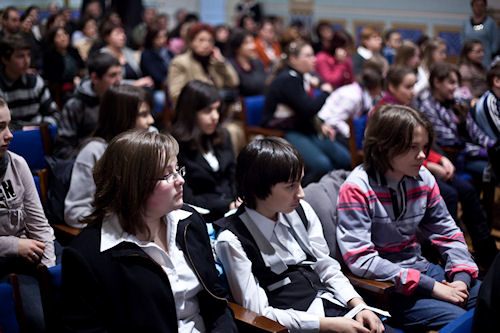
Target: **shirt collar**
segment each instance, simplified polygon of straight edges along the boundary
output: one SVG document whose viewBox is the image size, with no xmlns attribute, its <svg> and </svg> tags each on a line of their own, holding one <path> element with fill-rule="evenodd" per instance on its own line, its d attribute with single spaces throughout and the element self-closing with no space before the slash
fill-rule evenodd
<svg viewBox="0 0 500 333">
<path fill-rule="evenodd" d="M 365 59 L 369 59 L 373 56 L 373 52 L 362 46 L 359 46 L 357 49 L 358 54 Z"/>
<path fill-rule="evenodd" d="M 135 244 L 140 247 L 145 247 L 152 242 L 138 240 L 135 236 L 124 231 L 119 222 L 117 215 L 115 214 L 104 219 L 101 230 L 101 235 L 100 252 L 103 252 L 114 247 L 123 242 L 129 242 Z M 180 209 L 171 212 L 163 217 L 163 223 L 168 223 L 171 228 L 176 228 L 179 221 L 187 218 L 193 213 Z"/>
<path fill-rule="evenodd" d="M 283 218 L 283 214 L 278 211 L 278 221 L 274 221 L 262 215 L 256 211 L 245 206 L 246 211 L 255 224 L 269 242 L 274 232 L 274 229 L 278 223 L 284 223 Z"/>
</svg>

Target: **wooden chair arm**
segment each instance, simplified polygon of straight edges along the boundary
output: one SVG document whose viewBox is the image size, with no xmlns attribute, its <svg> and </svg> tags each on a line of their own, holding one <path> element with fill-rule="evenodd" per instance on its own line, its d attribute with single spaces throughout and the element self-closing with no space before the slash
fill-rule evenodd
<svg viewBox="0 0 500 333">
<path fill-rule="evenodd" d="M 45 205 L 47 201 L 48 181 L 48 169 L 44 168 L 45 169 L 38 170 L 36 171 L 36 175 L 38 176 L 40 183 L 40 197 L 42 205 Z"/>
<path fill-rule="evenodd" d="M 252 311 L 232 302 L 228 302 L 234 314 L 238 327 L 240 331 L 249 332 L 270 332 L 285 333 L 289 330 L 284 326 L 264 316 L 262 316 Z"/>
<path fill-rule="evenodd" d="M 354 276 L 352 273 L 346 272 L 345 275 L 350 281 L 352 285 L 376 295 L 386 295 L 393 291 L 394 287 L 392 283 L 361 278 Z"/>
<path fill-rule="evenodd" d="M 280 130 L 262 127 L 249 126 L 246 128 L 247 136 L 250 137 L 253 135 L 257 135 L 272 136 L 284 137 L 285 133 L 284 131 Z"/>
</svg>

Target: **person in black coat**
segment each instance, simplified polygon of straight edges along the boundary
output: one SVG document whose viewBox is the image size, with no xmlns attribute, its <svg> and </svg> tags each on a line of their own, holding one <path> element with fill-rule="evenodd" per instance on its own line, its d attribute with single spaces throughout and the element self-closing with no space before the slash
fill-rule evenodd
<svg viewBox="0 0 500 333">
<path fill-rule="evenodd" d="M 89 227 L 79 234 L 63 253 L 62 265 L 61 312 L 61 332 L 176 332 L 186 330 L 205 332 L 237 332 L 234 320 L 225 298 L 226 292 L 217 284 L 217 273 L 205 223 L 197 212 L 183 203 L 184 169 L 177 169 L 178 144 L 172 136 L 146 131 L 129 131 L 114 138 L 97 164 L 94 171 L 96 190 L 93 213 L 88 217 Z"/>
<path fill-rule="evenodd" d="M 61 102 L 72 93 L 75 87 L 75 77 L 78 82 L 82 75 L 85 65 L 78 51 L 70 45 L 70 38 L 68 33 L 64 27 L 56 27 L 49 31 L 47 35 L 46 42 L 48 47 L 44 53 L 43 60 L 43 78 L 48 81 L 51 89 L 55 83 L 59 90 L 50 89 L 52 94 L 56 99 L 61 98 Z"/>
<path fill-rule="evenodd" d="M 226 211 L 239 207 L 239 202 L 235 198 L 234 180 L 235 164 L 235 159 L 229 134 L 219 123 L 221 100 L 215 87 L 198 80 L 192 80 L 181 91 L 176 108 L 177 116 L 172 127 L 172 134 L 180 143 L 179 164 L 186 167 L 186 184 L 184 188 L 184 200 L 188 203 L 210 210 L 210 213 L 205 216 L 206 221 L 213 221 L 223 216 Z"/>
<path fill-rule="evenodd" d="M 304 184 L 317 180 L 324 174 L 334 169 L 350 169 L 350 154 L 348 148 L 338 140 L 336 140 L 336 133 L 330 129 L 316 117 L 333 88 L 329 83 L 320 84 L 319 79 L 311 75 L 315 66 L 315 56 L 312 47 L 306 42 L 300 41 L 298 42 L 291 42 L 285 51 L 285 55 L 274 69 L 274 78 L 266 92 L 263 114 L 261 122 L 262 126 L 286 131 L 285 139 L 294 145 L 304 158 L 306 165 Z M 315 88 L 321 88 L 318 93 Z"/>
</svg>

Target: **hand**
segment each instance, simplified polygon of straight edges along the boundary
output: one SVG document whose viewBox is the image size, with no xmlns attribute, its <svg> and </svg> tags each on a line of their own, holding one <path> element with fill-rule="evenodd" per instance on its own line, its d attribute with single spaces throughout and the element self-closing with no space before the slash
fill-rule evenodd
<svg viewBox="0 0 500 333">
<path fill-rule="evenodd" d="M 239 198 L 236 199 L 236 200 L 230 203 L 229 208 L 230 211 L 236 209 L 242 204 L 242 200 Z"/>
<path fill-rule="evenodd" d="M 445 280 L 443 280 L 442 283 L 453 288 L 455 288 L 459 291 L 465 293 L 467 297 L 466 298 L 464 302 L 464 304 L 468 301 L 469 297 L 469 293 L 467 285 L 462 281 L 459 281 L 449 282 Z"/>
<path fill-rule="evenodd" d="M 355 316 L 356 321 L 357 321 L 365 327 L 367 326 L 370 328 L 370 332 L 375 333 L 380 333 L 385 331 L 385 329 L 382 323 L 382 322 L 376 314 L 369 310 L 366 309 L 361 311 Z"/>
<path fill-rule="evenodd" d="M 440 179 L 441 180 L 446 181 L 447 175 L 447 173 L 444 167 L 439 164 L 431 162 L 427 162 L 426 168 L 427 166 L 427 168 L 435 177 Z"/>
<path fill-rule="evenodd" d="M 332 84 L 327 83 L 323 83 L 321 86 L 321 90 L 326 92 L 328 93 L 332 93 L 333 89 L 334 88 L 330 85 Z"/>
<path fill-rule="evenodd" d="M 315 76 L 311 76 L 309 80 L 309 83 L 313 88 L 317 88 L 320 84 L 321 83 L 319 78 Z"/>
<path fill-rule="evenodd" d="M 19 256 L 31 263 L 39 262 L 42 257 L 45 248 L 45 244 L 41 242 L 36 240 L 30 239 L 19 238 L 18 247 L 18 252 Z"/>
<path fill-rule="evenodd" d="M 212 53 L 212 58 L 219 62 L 225 62 L 225 59 L 220 50 L 218 47 L 214 47 Z"/>
<path fill-rule="evenodd" d="M 435 281 L 435 283 L 431 295 L 434 298 L 454 304 L 458 306 L 462 306 L 468 298 L 468 293 L 463 292 L 463 291 L 445 284 Z"/>
<path fill-rule="evenodd" d="M 323 122 L 321 126 L 321 130 L 323 135 L 326 137 L 327 137 L 332 141 L 336 140 L 335 139 L 336 133 L 335 129 L 326 123 Z"/>
<path fill-rule="evenodd" d="M 449 181 L 453 176 L 455 171 L 455 167 L 453 164 L 447 157 L 443 156 L 439 162 L 440 165 L 445 169 L 447 178 L 443 180 Z"/>
<path fill-rule="evenodd" d="M 154 82 L 150 76 L 145 76 L 147 77 L 144 77 L 134 81 L 133 84 L 134 86 L 139 87 L 152 87 L 154 84 Z"/>
<path fill-rule="evenodd" d="M 347 56 L 347 51 L 343 48 L 338 47 L 337 49 L 336 47 L 334 58 L 339 62 L 344 62 Z"/>
<path fill-rule="evenodd" d="M 319 330 L 321 333 L 326 332 L 352 333 L 370 333 L 370 330 L 366 328 L 361 324 L 355 320 L 347 318 L 341 317 L 326 317 L 324 318 L 320 318 L 320 326 Z"/>
</svg>

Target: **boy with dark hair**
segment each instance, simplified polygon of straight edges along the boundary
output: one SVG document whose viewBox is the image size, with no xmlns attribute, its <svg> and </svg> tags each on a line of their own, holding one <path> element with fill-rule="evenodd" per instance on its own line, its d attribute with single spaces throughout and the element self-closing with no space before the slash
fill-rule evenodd
<svg viewBox="0 0 500 333">
<path fill-rule="evenodd" d="M 9 6 L 2 11 L 2 28 L 0 31 L 0 39 L 12 35 L 19 33 L 21 25 L 20 16 L 16 8 L 11 6 Z"/>
<path fill-rule="evenodd" d="M 490 89 L 484 93 L 475 104 L 472 113 L 474 119 L 482 131 L 491 138 L 497 141 L 500 139 L 500 120 L 499 116 L 500 112 L 500 105 L 499 101 L 500 95 L 500 63 L 492 67 L 487 74 L 487 82 Z"/>
<path fill-rule="evenodd" d="M 381 107 L 370 119 L 365 134 L 364 149 L 364 163 L 354 169 L 340 189 L 337 210 L 338 214 L 337 241 L 345 263 L 355 275 L 365 278 L 393 282 L 395 289 L 389 299 L 389 309 L 397 325 L 403 327 L 405 331 L 424 331 L 440 328 L 474 307 L 480 283 L 476 281 L 478 269 L 469 252 L 462 233 L 447 210 L 434 177 L 426 168 L 422 166 L 433 140 L 432 124 L 418 111 L 402 105 L 387 105 Z M 429 240 L 440 251 L 445 268 L 431 263 L 423 257 L 417 235 Z"/>
<path fill-rule="evenodd" d="M 232 295 L 238 303 L 260 314 L 276 320 L 288 328 L 291 332 L 311 330 L 326 332 L 340 331 L 373 332 L 383 332 L 384 328 L 380 320 L 365 303 L 342 273 L 338 262 L 329 255 L 329 250 L 323 235 L 321 223 L 310 205 L 303 200 L 304 194 L 301 185 L 303 174 L 304 162 L 296 149 L 284 139 L 272 137 L 250 142 L 238 156 L 236 170 L 236 190 L 243 203 L 235 214 L 217 222 L 224 229 L 217 238 L 216 251 L 225 269 Z"/>
<path fill-rule="evenodd" d="M 7 102 L 11 111 L 12 120 L 11 127 L 15 129 L 25 126 L 38 125 L 43 122 L 55 125 L 59 115 L 57 107 L 50 94 L 50 93 L 43 80 L 38 74 L 28 73 L 30 62 L 30 43 L 18 34 L 16 35 L 8 36 L 0 41 L 0 59 L 3 65 L 0 71 L 0 97 L 3 97 Z"/>
<path fill-rule="evenodd" d="M 107 90 L 111 85 L 119 83 L 122 79 L 121 75 L 122 67 L 117 59 L 109 54 L 105 53 L 98 53 L 90 56 L 87 63 L 89 73 L 89 77 L 81 81 L 77 87 L 73 96 L 68 100 L 64 106 L 61 117 L 58 123 L 58 129 L 54 144 L 54 156 L 62 158 L 69 157 L 82 141 L 90 135 L 97 125 L 98 113 L 100 98 Z"/>
</svg>

